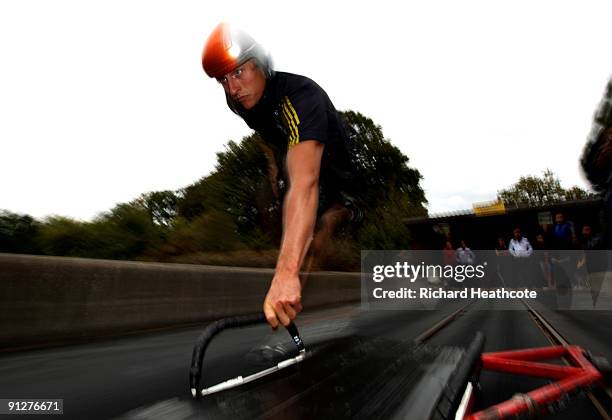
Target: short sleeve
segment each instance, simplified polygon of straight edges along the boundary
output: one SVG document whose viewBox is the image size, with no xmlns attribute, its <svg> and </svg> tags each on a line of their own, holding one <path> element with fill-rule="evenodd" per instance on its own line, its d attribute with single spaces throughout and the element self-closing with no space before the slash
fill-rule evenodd
<svg viewBox="0 0 612 420">
<path fill-rule="evenodd" d="M 328 141 L 328 115 L 327 110 L 328 104 L 328 100 L 325 93 L 315 85 L 311 84 L 306 84 L 301 86 L 293 92 L 291 92 L 281 99 L 281 109 L 283 120 L 287 129 L 287 139 L 288 147 L 295 145 L 304 140 L 315 140 L 325 143 Z"/>
</svg>

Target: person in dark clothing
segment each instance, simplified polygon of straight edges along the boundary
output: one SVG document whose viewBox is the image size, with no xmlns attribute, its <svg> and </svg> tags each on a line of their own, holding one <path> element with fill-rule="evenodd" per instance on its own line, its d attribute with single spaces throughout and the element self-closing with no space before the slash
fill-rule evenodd
<svg viewBox="0 0 612 420">
<path fill-rule="evenodd" d="M 243 119 L 249 127 L 255 130 L 264 141 L 263 151 L 269 164 L 269 175 L 274 192 L 283 204 L 283 234 L 274 276 L 263 304 L 263 310 L 270 325 L 275 329 L 280 323 L 287 326 L 302 309 L 301 300 L 302 285 L 298 276 L 309 251 L 312 261 L 337 227 L 343 222 L 356 217 L 358 211 L 353 205 L 356 186 L 352 180 L 351 145 L 341 118 L 325 91 L 309 78 L 294 74 L 274 71 L 270 57 L 256 41 L 246 33 L 221 23 L 213 31 L 206 42 L 202 56 L 202 65 L 207 75 L 217 80 L 224 90 L 229 108 Z"/>
<path fill-rule="evenodd" d="M 588 273 L 605 271 L 607 267 L 607 260 L 605 252 L 603 252 L 603 243 L 601 235 L 594 234 L 591 225 L 583 225 L 581 232 L 581 248 L 584 252 L 582 256 L 578 261 L 577 266 L 579 268 L 585 267 Z"/>
<path fill-rule="evenodd" d="M 576 237 L 573 223 L 565 219 L 565 215 L 562 213 L 557 213 L 555 216 L 555 224 L 553 230 L 553 235 L 555 248 L 561 250 L 567 250 L 572 249 L 573 245 L 576 241 Z"/>
</svg>

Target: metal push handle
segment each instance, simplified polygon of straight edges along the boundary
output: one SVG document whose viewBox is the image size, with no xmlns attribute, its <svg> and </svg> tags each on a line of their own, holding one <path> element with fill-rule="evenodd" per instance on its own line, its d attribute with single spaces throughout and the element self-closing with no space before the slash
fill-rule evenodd
<svg viewBox="0 0 612 420">
<path fill-rule="evenodd" d="M 212 340 L 217 334 L 226 329 L 246 327 L 252 325 L 266 322 L 265 314 L 261 313 L 245 315 L 224 318 L 216 321 L 207 326 L 197 340 L 193 350 L 189 379 L 192 396 L 204 395 L 234 387 L 246 382 L 249 382 L 278 370 L 302 361 L 305 357 L 305 347 L 298 330 L 293 321 L 286 327 L 291 337 L 299 352 L 298 356 L 284 361 L 273 367 L 244 378 L 240 376 L 210 387 L 205 390 L 199 388 L 201 382 L 203 359 L 207 348 Z"/>
</svg>

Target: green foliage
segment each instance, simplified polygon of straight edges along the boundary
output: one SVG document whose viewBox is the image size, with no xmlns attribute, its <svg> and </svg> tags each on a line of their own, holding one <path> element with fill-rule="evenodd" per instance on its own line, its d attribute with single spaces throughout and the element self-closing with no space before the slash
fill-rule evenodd
<svg viewBox="0 0 612 420">
<path fill-rule="evenodd" d="M 410 249 L 411 237 L 410 230 L 401 220 L 407 216 L 416 212 L 412 204 L 400 192 L 392 192 L 389 198 L 367 213 L 362 227 L 357 231 L 356 240 L 359 249 L 370 250 L 378 250 Z"/>
<path fill-rule="evenodd" d="M 164 233 L 161 227 L 153 223 L 148 209 L 136 204 L 119 204 L 108 213 L 102 215 L 89 225 L 93 235 L 100 246 L 95 252 L 98 258 L 127 259 L 146 255 L 159 247 L 164 237 Z"/>
<path fill-rule="evenodd" d="M 42 222 L 38 239 L 42 252 L 47 255 L 70 256 L 90 256 L 92 251 L 96 249 L 95 239 L 88 228 L 87 224 L 66 217 L 56 216 L 52 216 Z"/>
<path fill-rule="evenodd" d="M 577 186 L 574 186 L 569 189 L 565 190 L 565 199 L 568 200 L 584 200 L 592 198 L 595 198 L 595 194 L 591 193 L 588 192 L 582 189 Z"/>
<path fill-rule="evenodd" d="M 41 224 L 40 233 L 38 240 L 43 253 L 50 255 L 112 259 L 131 259 L 144 258 L 155 251 L 161 245 L 163 238 L 163 233 L 160 227 L 152 223 L 149 213 L 145 208 L 132 204 L 119 204 L 109 212 L 98 217 L 92 222 L 82 222 L 64 217 L 52 217 L 47 219 Z"/>
<path fill-rule="evenodd" d="M 29 253 L 33 254 L 39 252 L 35 239 L 38 234 L 38 224 L 30 215 L 22 215 L 6 211 L 0 211 L 0 252 Z"/>
<path fill-rule="evenodd" d="M 547 169 L 541 178 L 534 176 L 527 176 L 521 177 L 517 183 L 506 189 L 498 191 L 498 199 L 502 200 L 506 206 L 515 206 L 522 205 L 537 206 L 555 203 L 563 201 L 585 199 L 593 196 L 592 195 L 576 186 L 567 190 L 562 187 L 559 180 L 551 170 Z"/>
<path fill-rule="evenodd" d="M 424 192 L 419 184 L 422 177 L 418 170 L 408 167 L 409 159 L 396 147 L 391 144 L 389 140 L 385 139 L 380 126 L 375 124 L 372 120 L 357 112 L 351 111 L 342 112 L 350 136 L 354 139 L 354 161 L 357 177 L 356 183 L 361 186 L 361 200 L 365 208 L 373 207 L 390 199 L 392 194 L 401 195 L 401 199 L 410 203 L 418 214 L 427 214 L 423 204 L 427 202 Z"/>
<path fill-rule="evenodd" d="M 233 250 L 244 248 L 237 233 L 233 219 L 230 214 L 217 210 L 212 210 L 196 217 L 191 220 L 183 218 L 177 219 L 175 226 L 168 238 L 168 245 L 172 247 L 170 250 L 170 255 L 178 255 L 194 253 L 204 251 L 210 251 Z"/>
<path fill-rule="evenodd" d="M 365 210 L 364 221 L 355 234 L 357 249 L 397 249 L 408 248 L 410 244 L 410 230 L 400 221 L 405 218 L 427 215 L 423 204 L 427 202 L 424 192 L 419 184 L 422 177 L 418 170 L 408 166 L 409 159 L 400 150 L 385 139 L 380 126 L 374 124 L 372 120 L 359 113 L 348 111 L 343 113 L 349 133 L 354 140 L 355 161 L 357 176 L 356 184 L 360 186 L 359 206 Z"/>
<path fill-rule="evenodd" d="M 218 161 L 214 172 L 183 190 L 183 197 L 178 204 L 178 214 L 190 222 L 204 215 L 208 216 L 198 222 L 202 228 L 217 232 L 210 237 L 223 236 L 218 232 L 221 227 L 228 229 L 226 233 L 237 244 L 229 247 L 229 250 L 241 245 L 251 245 L 257 248 L 272 246 L 276 239 L 280 237 L 280 232 L 277 227 L 280 204 L 273 197 L 268 177 L 268 163 L 262 151 L 260 138 L 256 133 L 246 137 L 239 143 L 229 141 L 225 151 L 217 154 Z M 266 225 L 276 227 L 271 229 L 261 229 Z M 275 223 L 269 223 L 269 218 L 276 219 Z M 227 240 L 221 243 L 227 244 Z"/>
<path fill-rule="evenodd" d="M 178 203 L 180 198 L 178 194 L 172 191 L 164 190 L 166 191 L 156 191 L 143 194 L 135 201 L 135 203 L 145 209 L 148 213 L 152 222 L 157 225 L 166 227 L 170 226 L 173 220 L 177 215 L 178 211 Z"/>
</svg>

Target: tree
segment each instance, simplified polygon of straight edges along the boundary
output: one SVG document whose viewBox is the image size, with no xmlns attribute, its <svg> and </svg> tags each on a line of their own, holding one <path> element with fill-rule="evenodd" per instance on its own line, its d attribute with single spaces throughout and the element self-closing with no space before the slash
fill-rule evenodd
<svg viewBox="0 0 612 420">
<path fill-rule="evenodd" d="M 87 224 L 66 217 L 56 216 L 52 216 L 47 218 L 41 223 L 39 239 L 40 248 L 44 254 L 58 256 L 95 257 L 91 252 L 102 249 L 92 235 L 91 230 L 87 228 Z"/>
<path fill-rule="evenodd" d="M 166 190 L 164 191 L 156 191 L 143 194 L 137 199 L 133 203 L 142 207 L 148 212 L 152 222 L 157 225 L 165 227 L 169 227 L 176 216 L 178 212 L 178 202 L 180 197 L 173 191 Z"/>
<path fill-rule="evenodd" d="M 130 203 L 122 203 L 90 222 L 83 222 L 64 217 L 49 217 L 40 225 L 40 234 L 38 240 L 43 253 L 50 255 L 112 259 L 137 259 L 159 254 L 155 251 L 162 245 L 165 238 L 164 233 L 161 227 L 153 223 L 147 210 L 138 204 Z"/>
<path fill-rule="evenodd" d="M 92 250 L 92 254 L 99 258 L 124 259 L 132 259 L 145 256 L 155 251 L 162 243 L 165 237 L 163 228 L 153 222 L 147 209 L 135 203 L 123 203 L 116 206 L 108 212 L 95 219 L 88 227 L 94 242 L 99 244 L 99 249 Z"/>
<path fill-rule="evenodd" d="M 364 219 L 354 233 L 356 249 L 403 249 L 409 247 L 411 241 L 410 230 L 400 221 L 406 217 L 425 216 L 427 212 L 423 205 L 427 202 L 425 195 L 419 183 L 422 177 L 419 171 L 408 166 L 409 159 L 383 135 L 381 127 L 360 113 L 349 111 L 343 113 L 350 136 L 354 141 L 356 184 L 360 186 L 360 190 L 358 206 L 364 210 Z"/>
<path fill-rule="evenodd" d="M 575 186 L 567 190 L 562 187 L 559 180 L 550 169 L 546 169 L 541 178 L 534 176 L 522 176 L 517 183 L 506 189 L 498 191 L 498 199 L 504 202 L 505 205 L 513 206 L 523 205 L 536 206 L 550 204 L 563 201 L 585 199 L 593 196 L 579 187 Z"/>
<path fill-rule="evenodd" d="M 415 214 L 413 206 L 408 201 L 404 199 L 403 194 L 395 192 L 386 200 L 370 210 L 365 217 L 364 223 L 360 227 L 355 234 L 356 248 L 361 249 L 380 250 L 409 249 L 411 245 L 411 233 L 409 227 L 400 222 L 407 214 L 411 215 Z"/>
<path fill-rule="evenodd" d="M 4 210 L 0 212 L 0 252 L 25 253 L 38 253 L 39 251 L 36 241 L 39 226 L 35 219 L 28 215 L 17 214 Z"/>
<path fill-rule="evenodd" d="M 582 189 L 577 186 L 574 186 L 569 189 L 565 191 L 565 199 L 569 201 L 580 200 L 584 200 L 592 198 L 595 198 L 595 194 L 591 193 L 588 192 Z"/>
<path fill-rule="evenodd" d="M 412 216 L 425 215 L 426 211 L 422 204 L 427 203 L 424 192 L 419 184 L 422 177 L 419 171 L 408 166 L 409 159 L 383 135 L 382 128 L 374 123 L 371 119 L 357 112 L 351 111 L 342 112 L 349 134 L 354 144 L 354 164 L 357 178 L 355 182 L 360 186 L 360 204 L 367 209 L 382 205 L 393 196 L 398 203 Z"/>
<path fill-rule="evenodd" d="M 179 216 L 191 221 L 201 219 L 203 215 L 208 215 L 205 219 L 211 230 L 218 231 L 220 226 L 227 226 L 227 214 L 232 222 L 231 232 L 226 232 L 226 236 L 236 238 L 235 247 L 248 246 L 269 247 L 280 238 L 280 204 L 273 195 L 268 175 L 268 164 L 261 147 L 262 141 L 258 134 L 253 134 L 243 138 L 240 144 L 230 140 L 225 151 L 217 154 L 217 165 L 212 173 L 184 189 L 177 205 Z M 262 231 L 267 233 L 262 236 Z"/>
</svg>

